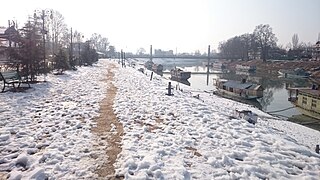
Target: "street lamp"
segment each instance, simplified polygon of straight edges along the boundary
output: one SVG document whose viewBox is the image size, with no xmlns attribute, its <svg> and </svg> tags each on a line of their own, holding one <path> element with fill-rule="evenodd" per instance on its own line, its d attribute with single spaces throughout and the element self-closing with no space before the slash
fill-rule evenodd
<svg viewBox="0 0 320 180">
<path fill-rule="evenodd" d="M 44 71 L 44 81 L 46 81 L 46 75 L 47 71 L 46 62 L 46 55 L 45 40 L 45 36 L 48 32 L 45 28 L 45 17 L 49 15 L 51 20 L 53 17 L 53 12 L 54 11 L 45 9 L 43 10 L 35 10 L 34 13 L 34 18 L 37 18 L 37 14 L 40 13 L 40 16 L 42 20 L 42 27 L 41 32 L 43 39 L 43 57 L 44 67 L 43 65 Z"/>
<path fill-rule="evenodd" d="M 82 39 L 84 38 L 84 34 L 83 36 L 82 34 L 78 32 L 77 36 L 76 39 L 77 37 L 78 49 L 78 57 L 79 55 L 78 60 L 79 66 L 83 65 L 82 64 L 81 55 L 81 47 Z"/>
</svg>

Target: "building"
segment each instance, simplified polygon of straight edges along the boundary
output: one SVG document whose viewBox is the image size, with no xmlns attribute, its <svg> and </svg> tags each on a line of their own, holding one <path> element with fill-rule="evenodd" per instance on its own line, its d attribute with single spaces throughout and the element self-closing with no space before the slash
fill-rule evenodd
<svg viewBox="0 0 320 180">
<path fill-rule="evenodd" d="M 291 101 L 298 109 L 302 114 L 318 119 L 320 119 L 320 91 L 314 86 L 314 87 L 309 89 L 307 88 L 293 88 L 289 89 L 290 93 L 289 101 Z M 296 97 L 292 97 L 292 94 L 294 93 Z"/>
<path fill-rule="evenodd" d="M 18 47 L 18 43 L 19 32 L 15 29 L 14 25 L 10 27 L 9 28 L 1 27 L 0 28 L 0 66 L 2 66 L 7 64 L 11 61 L 7 50 L 9 47 L 16 48 Z"/>
<path fill-rule="evenodd" d="M 313 47 L 312 55 L 312 59 L 315 60 L 320 60 L 320 41 L 318 41 Z"/>
<path fill-rule="evenodd" d="M 174 55 L 173 50 L 164 51 L 164 50 L 159 49 L 155 49 L 154 51 L 154 55 L 157 56 L 173 56 Z"/>
</svg>

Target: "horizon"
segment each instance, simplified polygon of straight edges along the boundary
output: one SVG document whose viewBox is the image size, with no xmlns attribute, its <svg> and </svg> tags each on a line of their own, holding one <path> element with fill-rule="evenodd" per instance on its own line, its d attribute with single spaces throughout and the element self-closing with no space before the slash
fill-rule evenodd
<svg viewBox="0 0 320 180">
<path fill-rule="evenodd" d="M 32 14 L 35 9 L 42 9 L 47 8 L 57 10 L 64 16 L 67 26 L 83 33 L 86 39 L 89 39 L 93 33 L 98 33 L 108 38 L 111 45 L 115 45 L 117 52 L 121 49 L 127 52 L 135 53 L 139 48 L 143 48 L 148 52 L 151 44 L 153 49 L 172 50 L 177 50 L 177 53 L 187 52 L 192 53 L 198 50 L 202 53 L 206 52 L 209 44 L 212 50 L 217 50 L 220 42 L 225 41 L 232 37 L 246 33 L 252 33 L 258 24 L 268 24 L 273 28 L 273 32 L 278 39 L 277 44 L 285 47 L 291 40 L 293 34 L 298 34 L 300 42 L 315 44 L 319 37 L 320 29 L 320 1 L 316 0 L 302 1 L 304 0 L 295 0 L 291 1 L 287 0 L 278 1 L 274 0 L 267 1 L 257 0 L 252 0 L 238 1 L 234 0 L 218 1 L 203 0 L 197 1 L 192 0 L 182 1 L 156 0 L 150 1 L 146 0 L 130 1 L 126 0 L 110 1 L 93 0 L 89 5 L 82 2 L 73 2 L 58 0 L 56 2 L 35 0 L 26 2 L 21 0 L 6 2 L 2 3 L 8 7 L 19 4 L 15 13 L 7 7 L 0 12 L 0 26 L 7 26 L 9 20 L 17 20 L 20 28 L 26 22 L 28 15 Z"/>
</svg>

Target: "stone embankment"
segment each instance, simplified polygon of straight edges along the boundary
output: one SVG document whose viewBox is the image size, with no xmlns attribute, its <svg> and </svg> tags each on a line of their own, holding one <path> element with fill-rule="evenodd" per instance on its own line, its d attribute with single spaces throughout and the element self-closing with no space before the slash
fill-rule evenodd
<svg viewBox="0 0 320 180">
<path fill-rule="evenodd" d="M 268 72 L 272 71 L 276 72 L 280 70 L 281 69 L 289 69 L 302 68 L 312 73 L 312 77 L 317 79 L 320 78 L 320 61 L 312 61 L 296 60 L 276 61 L 270 61 L 264 62 L 261 60 L 252 60 L 248 61 L 237 61 L 227 62 L 227 67 L 231 69 L 235 69 L 236 64 L 249 65 L 253 65 L 257 67 L 257 71 L 260 72 Z"/>
</svg>

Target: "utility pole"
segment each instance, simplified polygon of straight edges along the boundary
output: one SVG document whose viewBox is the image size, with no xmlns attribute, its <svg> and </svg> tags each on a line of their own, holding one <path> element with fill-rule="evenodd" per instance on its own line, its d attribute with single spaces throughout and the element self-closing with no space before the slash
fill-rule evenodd
<svg viewBox="0 0 320 180">
<path fill-rule="evenodd" d="M 45 10 L 42 10 L 42 16 L 41 14 L 42 22 L 42 27 L 43 43 L 43 54 L 44 68 L 43 66 L 44 70 L 44 81 L 46 82 L 47 69 L 46 68 L 46 55 L 45 40 L 45 33 L 46 35 L 45 28 Z"/>
<path fill-rule="evenodd" d="M 71 30 L 71 41 L 70 48 L 71 48 L 70 52 L 70 56 L 69 60 L 72 65 L 73 63 L 73 36 L 72 27 Z"/>
<path fill-rule="evenodd" d="M 152 63 L 152 45 L 150 45 L 150 60 Z"/>
<path fill-rule="evenodd" d="M 208 58 L 207 71 L 207 86 L 209 83 L 209 72 L 210 58 L 210 45 L 208 45 Z"/>
<path fill-rule="evenodd" d="M 79 63 L 81 67 L 82 62 L 81 61 L 81 54 L 80 50 L 81 52 L 80 44 L 81 42 L 78 43 L 79 57 Z"/>
</svg>

